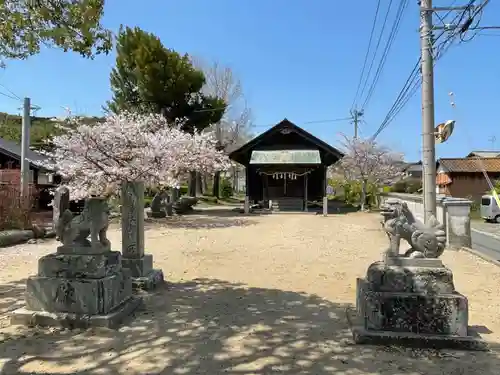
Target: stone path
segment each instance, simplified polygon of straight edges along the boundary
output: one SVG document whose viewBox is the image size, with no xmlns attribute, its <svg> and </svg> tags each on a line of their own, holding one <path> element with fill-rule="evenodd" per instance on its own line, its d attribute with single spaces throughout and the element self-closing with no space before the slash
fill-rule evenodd
<svg viewBox="0 0 500 375">
<path fill-rule="evenodd" d="M 352 346 L 344 309 L 355 300 L 355 278 L 364 275 L 369 264 L 378 258 L 387 244 L 377 215 L 362 213 L 324 217 L 313 215 L 238 215 L 228 211 L 206 210 L 199 214 L 170 221 L 166 224 L 146 223 L 146 251 L 154 255 L 155 265 L 163 269 L 169 284 L 146 298 L 146 308 L 118 331 L 99 330 L 73 331 L 34 328 L 30 329 L 9 326 L 8 313 L 16 303 L 21 303 L 26 277 L 36 272 L 38 256 L 54 251 L 55 241 L 0 250 L 0 365 L 2 374 L 233 374 L 313 374 L 455 375 L 464 374 L 497 375 L 500 362 L 496 343 L 500 341 L 500 269 L 467 253 L 446 252 L 442 260 L 454 271 L 456 288 L 470 299 L 470 321 L 494 347 L 491 353 L 415 350 L 387 347 Z M 111 229 L 110 238 L 116 249 L 120 249 L 120 232 Z"/>
</svg>

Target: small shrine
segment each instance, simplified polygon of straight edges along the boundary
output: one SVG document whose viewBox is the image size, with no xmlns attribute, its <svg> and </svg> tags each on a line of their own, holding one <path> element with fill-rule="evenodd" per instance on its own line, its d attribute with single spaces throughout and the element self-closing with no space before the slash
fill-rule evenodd
<svg viewBox="0 0 500 375">
<path fill-rule="evenodd" d="M 229 157 L 234 161 L 245 166 L 246 174 L 246 188 L 245 211 L 248 212 L 250 204 L 263 201 L 271 206 L 273 201 L 286 202 L 288 206 L 298 211 L 308 211 L 308 202 L 319 201 L 323 203 L 323 213 L 327 214 L 327 200 L 326 196 L 327 180 L 326 173 L 329 166 L 335 163 L 344 156 L 341 152 L 286 119 L 231 153 Z"/>
</svg>

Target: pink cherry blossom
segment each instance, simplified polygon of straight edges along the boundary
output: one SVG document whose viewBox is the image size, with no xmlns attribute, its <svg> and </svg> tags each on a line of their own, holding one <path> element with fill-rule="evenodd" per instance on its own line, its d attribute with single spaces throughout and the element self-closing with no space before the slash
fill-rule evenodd
<svg viewBox="0 0 500 375">
<path fill-rule="evenodd" d="M 132 113 L 122 113 L 118 115 L 110 115 L 102 122 L 95 125 L 86 125 L 78 118 L 71 119 L 63 126 L 66 130 L 63 135 L 53 137 L 51 142 L 54 146 L 54 151 L 46 153 L 50 160 L 41 166 L 57 171 L 63 178 L 70 190 L 72 199 L 80 199 L 95 195 L 99 196 L 117 193 L 122 182 L 144 181 L 148 185 L 160 185 L 166 187 L 176 187 L 189 171 L 212 173 L 228 169 L 230 165 L 228 158 L 220 151 L 216 150 L 216 140 L 213 133 L 187 134 L 180 129 L 181 122 L 171 125 L 164 117 L 155 114 L 143 115 Z"/>
</svg>

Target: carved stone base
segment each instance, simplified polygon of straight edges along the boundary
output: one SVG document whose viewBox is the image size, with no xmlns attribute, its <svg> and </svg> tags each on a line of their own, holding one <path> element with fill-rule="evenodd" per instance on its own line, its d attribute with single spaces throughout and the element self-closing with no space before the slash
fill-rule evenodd
<svg viewBox="0 0 500 375">
<path fill-rule="evenodd" d="M 365 345 L 398 345 L 410 347 L 414 347 L 440 349 L 452 349 L 478 351 L 489 351 L 488 344 L 477 335 L 463 336 L 443 335 L 387 331 L 379 331 L 367 330 L 364 326 L 364 317 L 357 312 L 354 308 L 348 308 L 346 312 L 349 325 L 353 336 L 353 340 L 356 344 Z"/>
<path fill-rule="evenodd" d="M 11 322 L 13 325 L 40 326 L 53 326 L 72 329 L 77 328 L 103 327 L 113 329 L 117 328 L 129 317 L 142 306 L 142 299 L 136 296 L 132 296 L 108 313 L 101 315 L 93 315 L 53 312 L 39 311 L 35 311 L 24 308 L 17 309 L 12 313 Z"/>
<path fill-rule="evenodd" d="M 17 311 L 12 318 L 12 323 L 24 322 L 31 325 L 29 316 L 34 316 L 39 325 L 45 322 L 61 325 L 61 321 L 77 326 L 98 325 L 110 326 L 121 320 L 124 315 L 137 307 L 139 302 L 132 298 L 132 282 L 130 270 L 122 268 L 120 252 L 109 252 L 102 254 L 66 254 L 54 253 L 40 258 L 38 275 L 28 278 L 25 297 L 26 307 Z"/>
<path fill-rule="evenodd" d="M 357 279 L 356 315 L 351 321 L 354 340 L 359 343 L 392 341 L 401 344 L 431 346 L 459 346 L 463 344 L 465 349 L 484 346 L 477 338 L 471 336 L 468 325 L 468 302 L 466 297 L 454 290 L 452 271 L 443 266 L 439 267 L 426 262 L 427 267 L 417 267 L 419 260 L 408 260 L 400 259 L 399 263 L 409 263 L 409 266 L 394 265 L 393 262 L 374 262 L 368 269 L 366 279 Z"/>
<path fill-rule="evenodd" d="M 59 312 L 82 314 L 107 314 L 132 295 L 132 282 L 128 270 L 125 269 L 120 272 L 116 273 L 97 279 L 89 279 L 83 278 L 75 279 L 35 276 L 28 278 L 26 290 L 26 305 L 27 309 L 38 311 Z"/>
<path fill-rule="evenodd" d="M 48 277 L 79 278 L 88 278 L 95 279 L 102 278 L 111 274 L 122 271 L 121 253 L 117 251 L 111 251 L 103 254 L 88 254 L 84 255 L 66 254 L 52 253 L 40 258 L 38 264 L 38 276 Z"/>
<path fill-rule="evenodd" d="M 122 267 L 129 269 L 132 277 L 141 277 L 150 273 L 153 268 L 153 256 L 150 254 L 146 254 L 140 258 L 128 258 L 122 257 Z"/>
<path fill-rule="evenodd" d="M 143 290 L 149 291 L 154 289 L 160 285 L 164 283 L 164 276 L 162 270 L 158 269 L 152 269 L 146 276 L 138 277 L 132 277 L 132 286 L 134 289 Z"/>
<path fill-rule="evenodd" d="M 452 271 L 442 265 L 440 261 L 436 259 L 389 258 L 389 262 L 376 262 L 370 265 L 367 272 L 366 280 L 369 285 L 370 290 L 378 292 L 395 292 L 418 293 L 452 293 L 455 291 Z M 438 263 L 425 262 L 429 260 L 440 262 Z M 419 264 L 424 264 L 424 266 L 419 266 Z"/>
<path fill-rule="evenodd" d="M 158 269 L 153 269 L 153 256 L 150 254 L 146 254 L 141 258 L 122 258 L 122 266 L 130 270 L 132 278 L 132 285 L 134 289 L 151 290 L 155 288 L 164 281 L 164 276 L 162 270 Z"/>
</svg>

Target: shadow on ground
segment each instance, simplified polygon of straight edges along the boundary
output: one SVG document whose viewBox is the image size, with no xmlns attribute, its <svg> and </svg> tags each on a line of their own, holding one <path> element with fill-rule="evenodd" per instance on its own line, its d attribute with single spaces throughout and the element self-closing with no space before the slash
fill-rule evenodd
<svg viewBox="0 0 500 375">
<path fill-rule="evenodd" d="M 212 229 L 219 228 L 242 227 L 258 224 L 255 220 L 251 220 L 238 214 L 228 214 L 225 212 L 231 210 L 221 210 L 221 212 L 216 212 L 206 215 L 204 211 L 199 212 L 193 211 L 192 213 L 185 215 L 156 219 L 149 218 L 145 219 L 145 228 L 146 230 L 159 227 L 172 228 L 197 229 Z M 209 210 L 213 212 L 217 210 Z"/>
<path fill-rule="evenodd" d="M 218 280 L 198 279 L 188 282 L 170 285 L 147 297 L 144 311 L 118 331 L 100 330 L 74 331 L 27 329 L 6 337 L 0 345 L 0 359 L 3 364 L 1 374 L 55 373 L 60 374 L 198 374 L 214 375 L 223 374 L 309 374 L 313 375 L 336 374 L 380 374 L 389 375 L 412 374 L 480 374 L 489 375 L 498 374 L 500 361 L 496 353 L 423 350 L 388 347 L 354 346 L 344 317 L 346 305 L 328 301 L 314 295 L 273 289 L 253 288 Z"/>
</svg>

